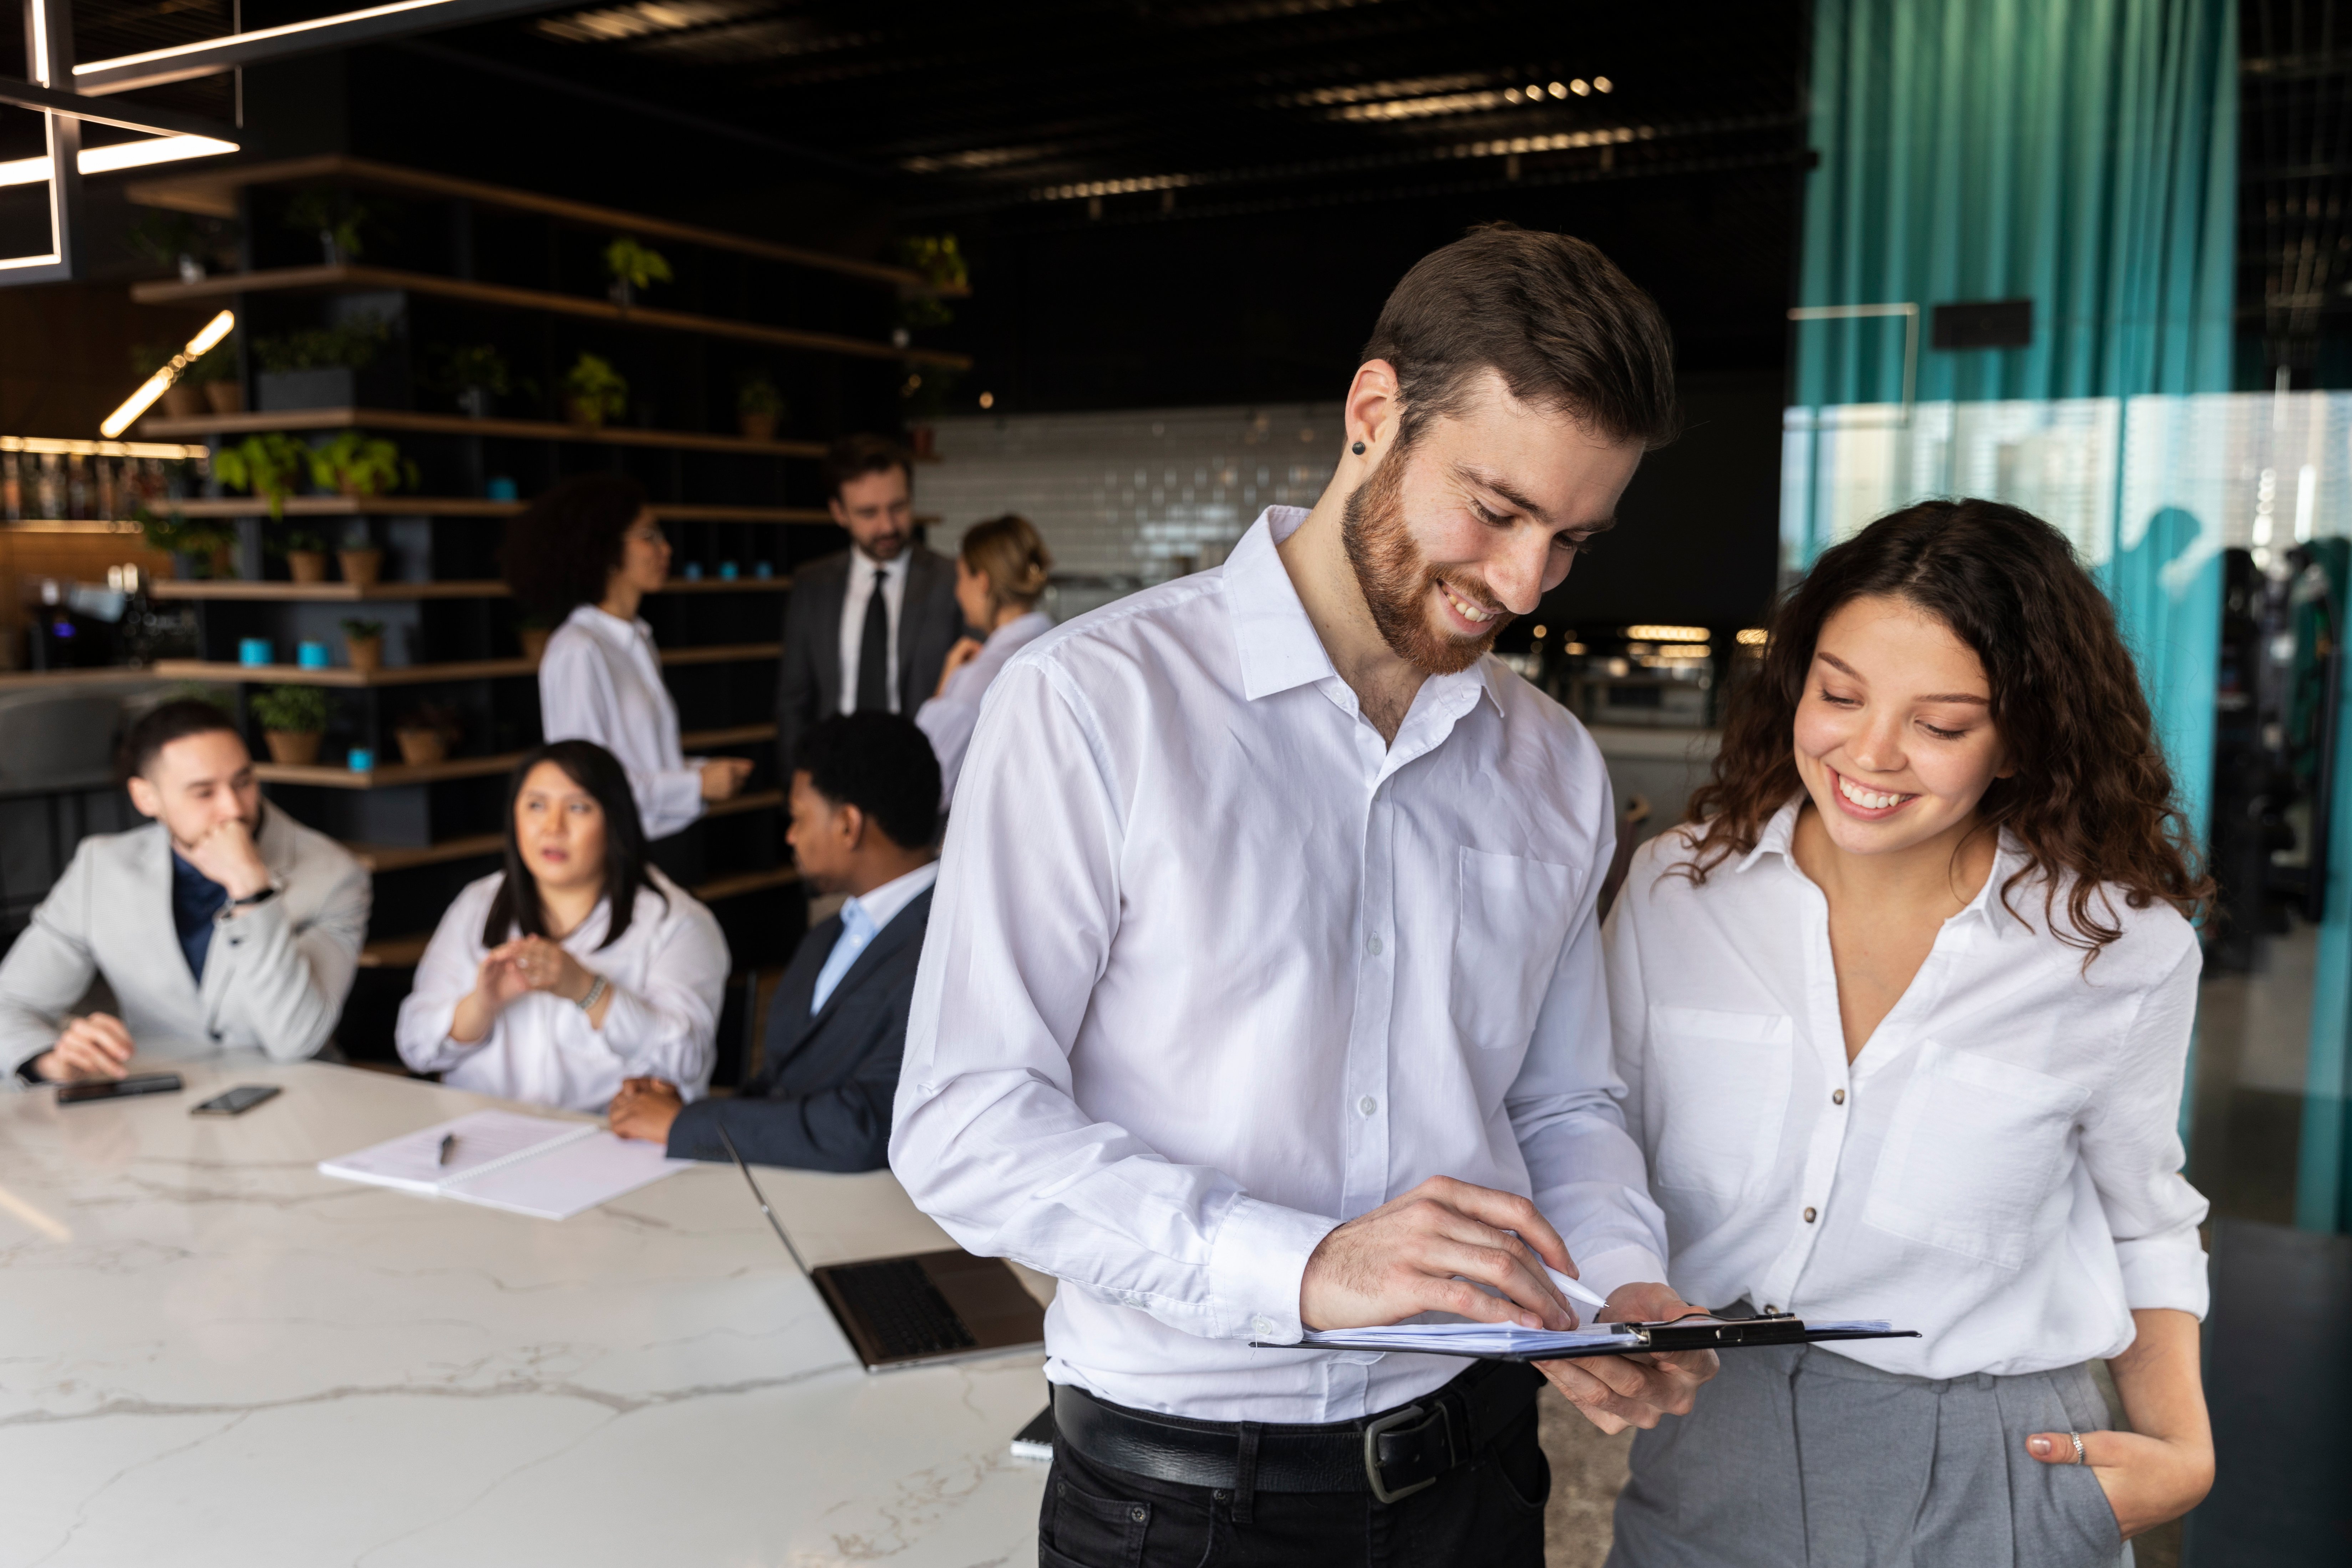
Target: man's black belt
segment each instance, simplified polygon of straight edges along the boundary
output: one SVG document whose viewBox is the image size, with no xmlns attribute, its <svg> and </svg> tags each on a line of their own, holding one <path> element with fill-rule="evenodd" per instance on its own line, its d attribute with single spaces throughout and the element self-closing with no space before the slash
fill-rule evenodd
<svg viewBox="0 0 2352 1568">
<path fill-rule="evenodd" d="M 1544 1379 L 1527 1363 L 1482 1361 L 1441 1388 L 1402 1406 L 1356 1421 L 1314 1425 L 1205 1422 L 1112 1405 L 1070 1384 L 1052 1389 L 1055 1438 L 1092 1463 L 1166 1482 L 1210 1489 L 1300 1493 L 1369 1493 L 1388 1504 L 1433 1484 L 1441 1476 L 1479 1456 L 1528 1408 Z"/>
</svg>

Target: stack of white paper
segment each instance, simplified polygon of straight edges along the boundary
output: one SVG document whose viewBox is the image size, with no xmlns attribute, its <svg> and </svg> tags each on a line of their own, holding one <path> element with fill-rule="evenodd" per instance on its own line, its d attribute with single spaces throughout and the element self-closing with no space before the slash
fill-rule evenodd
<svg viewBox="0 0 2352 1568">
<path fill-rule="evenodd" d="M 593 1123 L 572 1122 L 495 1110 L 476 1112 L 318 1165 L 321 1174 L 561 1220 L 695 1163 L 667 1159 L 659 1145 L 620 1138 Z M 444 1136 L 454 1138 L 446 1164 L 440 1156 Z"/>
</svg>

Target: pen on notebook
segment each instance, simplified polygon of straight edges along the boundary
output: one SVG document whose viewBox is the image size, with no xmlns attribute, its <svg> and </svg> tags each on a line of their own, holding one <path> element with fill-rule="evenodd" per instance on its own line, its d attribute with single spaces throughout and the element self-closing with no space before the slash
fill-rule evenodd
<svg viewBox="0 0 2352 1568">
<path fill-rule="evenodd" d="M 457 1141 L 454 1133 L 444 1134 L 439 1144 L 437 1163 L 446 1166 Z"/>
</svg>

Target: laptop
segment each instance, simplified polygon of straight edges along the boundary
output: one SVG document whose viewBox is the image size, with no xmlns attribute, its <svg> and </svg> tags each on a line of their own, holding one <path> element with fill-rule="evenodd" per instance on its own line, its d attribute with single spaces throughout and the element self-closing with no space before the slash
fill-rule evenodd
<svg viewBox="0 0 2352 1568">
<path fill-rule="evenodd" d="M 812 1282 L 868 1372 L 995 1355 L 1044 1348 L 1044 1310 L 1003 1259 L 980 1258 L 954 1248 L 918 1255 L 807 1268 L 723 1125 L 719 1133 L 788 1254 Z"/>
</svg>

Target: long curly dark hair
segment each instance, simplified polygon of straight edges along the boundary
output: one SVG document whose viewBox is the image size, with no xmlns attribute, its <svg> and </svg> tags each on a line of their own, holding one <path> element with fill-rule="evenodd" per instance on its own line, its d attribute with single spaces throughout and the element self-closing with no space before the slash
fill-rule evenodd
<svg viewBox="0 0 2352 1568">
<path fill-rule="evenodd" d="M 596 604 L 604 596 L 611 573 L 622 564 L 625 536 L 648 501 L 644 486 L 624 474 L 595 473 L 563 479 L 541 495 L 509 522 L 501 556 L 504 575 L 513 592 L 528 609 L 558 620 L 581 604 Z"/>
<path fill-rule="evenodd" d="M 1990 714 L 2017 771 L 1991 785 L 1979 804 L 1979 832 L 2010 832 L 2028 858 L 2000 889 L 2005 909 L 2020 887 L 2042 882 L 2044 920 L 2059 940 L 2084 951 L 2086 963 L 2123 932 L 2100 888 L 2115 889 L 2135 910 L 2161 900 L 2191 916 L 2213 891 L 2197 857 L 2140 684 L 2109 605 L 2056 529 L 2017 508 L 1978 499 L 1924 502 L 1887 515 L 1830 551 L 1776 605 L 1760 671 L 1731 699 L 1711 780 L 1692 794 L 1685 820 L 1696 825 L 1695 854 L 1680 868 L 1696 882 L 1725 860 L 1751 851 L 1769 820 L 1803 787 L 1793 758 L 1792 733 L 1822 626 L 1843 605 L 1867 595 L 1897 597 L 1937 617 L 1978 655 L 1990 681 Z M 2065 873 L 2074 876 L 2063 930 L 2055 903 Z"/>
</svg>

